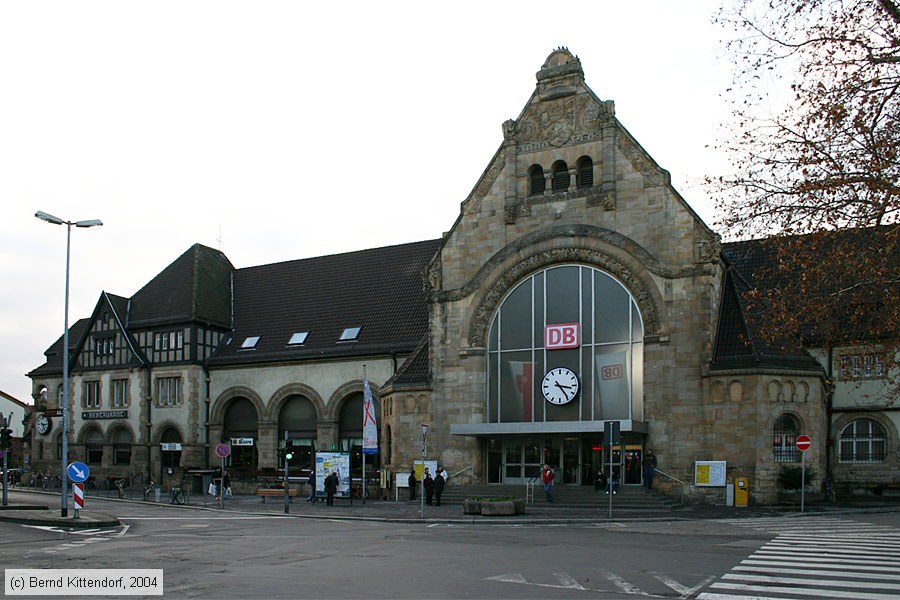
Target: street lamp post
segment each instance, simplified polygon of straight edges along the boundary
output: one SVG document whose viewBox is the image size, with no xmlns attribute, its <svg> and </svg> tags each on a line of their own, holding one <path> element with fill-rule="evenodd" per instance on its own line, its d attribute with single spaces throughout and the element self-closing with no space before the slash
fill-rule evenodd
<svg viewBox="0 0 900 600">
<path fill-rule="evenodd" d="M 69 283 L 71 227 L 88 228 L 103 225 L 99 219 L 76 221 L 66 221 L 42 211 L 36 211 L 35 217 L 52 224 L 67 226 L 66 261 L 65 302 L 63 364 L 63 393 L 60 405 L 62 414 L 61 482 L 61 517 L 68 517 L 68 506 L 67 497 L 68 493 L 67 476 L 68 448 L 68 410 L 69 388 L 69 312 L 68 308 L 69 302 Z"/>
<path fill-rule="evenodd" d="M 420 424 L 422 433 L 422 469 L 421 473 L 420 508 L 420 518 L 424 518 L 425 492 L 425 466 L 427 446 L 426 443 L 427 438 L 428 424 L 424 422 Z"/>
</svg>

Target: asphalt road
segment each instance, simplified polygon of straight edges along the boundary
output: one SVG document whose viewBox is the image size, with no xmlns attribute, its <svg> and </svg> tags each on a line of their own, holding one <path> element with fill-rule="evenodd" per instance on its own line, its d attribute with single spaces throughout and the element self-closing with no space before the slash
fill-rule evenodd
<svg viewBox="0 0 900 600">
<path fill-rule="evenodd" d="M 735 568 L 755 553 L 764 552 L 788 527 L 817 532 L 813 536 L 852 540 L 848 533 L 866 527 L 890 539 L 900 534 L 900 517 L 897 513 L 797 519 L 761 519 L 660 522 L 585 523 L 564 525 L 512 525 L 429 523 L 392 523 L 340 519 L 301 519 L 277 514 L 255 515 L 185 508 L 94 500 L 96 510 L 119 516 L 123 526 L 101 530 L 70 530 L 0 522 L 0 563 L 6 568 L 51 568 L 164 569 L 166 598 L 618 598 L 650 597 L 719 599 L 735 593 L 728 585 L 763 585 L 757 582 L 734 584 Z M 870 598 L 899 597 L 889 581 L 884 578 L 865 590 Z M 835 575 L 845 596 L 857 580 Z M 816 597 L 808 591 L 795 595 L 761 594 L 768 597 Z M 804 590 L 809 585 L 770 583 Z"/>
</svg>

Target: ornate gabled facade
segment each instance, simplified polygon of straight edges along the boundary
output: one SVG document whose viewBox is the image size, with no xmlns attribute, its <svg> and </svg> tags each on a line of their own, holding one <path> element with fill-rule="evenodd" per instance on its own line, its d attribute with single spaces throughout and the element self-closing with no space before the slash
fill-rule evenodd
<svg viewBox="0 0 900 600">
<path fill-rule="evenodd" d="M 466 199 L 452 228 L 443 239 L 235 270 L 221 253 L 196 245 L 130 299 L 103 294 L 93 315 L 72 327 L 72 453 L 105 473 L 177 478 L 218 464 L 212 449 L 223 440 L 234 442 L 229 467 L 248 485 L 282 467 L 277 451 L 287 438 L 299 449 L 294 460 L 302 476 L 318 450 L 350 451 L 353 474 L 359 473 L 363 380 L 368 379 L 377 395 L 380 453 L 367 469 L 381 469 L 383 484 L 421 457 L 421 422 L 429 423 L 428 452 L 452 474 L 483 483 L 521 484 L 538 474 L 543 463 L 556 467 L 563 485 L 592 485 L 598 471 L 611 461 L 624 486 L 642 483 L 641 461 L 648 448 L 657 451 L 660 489 L 686 488 L 695 499 L 723 501 L 723 487 L 692 486 L 697 462 L 723 464 L 726 479 L 746 478 L 755 501 L 775 500 L 778 465 L 800 459 L 789 447 L 798 432 L 828 440 L 826 370 L 804 349 L 788 352 L 765 345 L 741 297 L 746 286 L 738 261 L 674 189 L 667 174 L 616 119 L 614 102 L 598 98 L 587 86 L 579 59 L 562 47 L 552 52 L 537 74 L 536 89 L 517 118 L 502 124 L 503 142 Z M 53 410 L 62 372 L 59 340 L 48 352 L 48 363 L 32 372 L 36 399 L 49 390 L 41 410 Z M 56 440 L 51 432 L 33 436 L 33 464 L 52 464 Z M 827 453 L 820 442 L 805 456 L 822 473 Z M 611 444 L 603 432 L 609 424 L 617 424 L 622 437 Z"/>
</svg>

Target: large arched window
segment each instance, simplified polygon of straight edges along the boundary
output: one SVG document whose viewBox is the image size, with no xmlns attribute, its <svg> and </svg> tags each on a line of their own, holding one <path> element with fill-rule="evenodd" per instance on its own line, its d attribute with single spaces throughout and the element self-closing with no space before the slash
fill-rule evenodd
<svg viewBox="0 0 900 600">
<path fill-rule="evenodd" d="M 280 411 L 278 423 L 279 433 L 278 437 L 279 445 L 284 446 L 285 432 L 293 445 L 293 457 L 290 461 L 290 466 L 292 470 L 297 468 L 309 471 L 314 467 L 314 457 L 316 446 L 318 418 L 315 407 L 309 399 L 301 395 L 292 395 L 286 399 Z"/>
<path fill-rule="evenodd" d="M 341 408 L 339 418 L 339 432 L 341 451 L 350 452 L 350 462 L 351 476 L 357 478 L 361 477 L 363 456 L 362 452 L 363 434 L 363 392 L 355 392 L 346 398 Z M 366 455 L 366 468 L 367 478 L 376 475 L 381 463 L 379 454 Z M 379 447 L 381 446 L 380 437 L 381 424 L 382 420 L 380 402 L 376 398 L 374 403 L 379 436 Z"/>
<path fill-rule="evenodd" d="M 571 178 L 566 161 L 558 160 L 553 163 L 551 170 L 552 191 L 566 191 L 569 187 Z"/>
<path fill-rule="evenodd" d="M 487 358 L 487 394 L 486 421 L 493 423 L 520 422 L 616 420 L 625 419 L 643 420 L 643 325 L 636 302 L 627 289 L 614 277 L 594 267 L 574 265 L 563 265 L 548 268 L 533 274 L 516 286 L 503 300 L 493 318 L 489 335 Z M 559 405 L 544 399 L 541 383 L 546 373 L 557 368 L 565 368 L 575 373 L 579 383 L 580 392 Z M 577 340 L 566 337 L 577 333 Z"/>
<path fill-rule="evenodd" d="M 540 165 L 536 164 L 530 167 L 528 172 L 529 176 L 529 195 L 540 195 L 544 193 L 546 186 L 545 178 L 543 169 Z"/>
<path fill-rule="evenodd" d="M 885 461 L 886 455 L 886 438 L 884 429 L 881 425 L 871 419 L 858 419 L 848 424 L 840 433 L 839 446 L 839 462 L 844 463 L 881 463 Z"/>
<path fill-rule="evenodd" d="M 180 466 L 182 449 L 180 449 L 182 440 L 178 430 L 173 427 L 169 427 L 164 430 L 160 439 L 161 443 L 161 466 L 168 468 L 176 468 Z"/>
<path fill-rule="evenodd" d="M 229 466 L 240 468 L 253 468 L 257 467 L 258 417 L 256 409 L 252 402 L 247 398 L 239 397 L 230 402 L 224 416 L 224 441 L 229 442 L 229 438 L 240 440 L 240 444 L 232 443 Z M 247 444 L 245 440 L 252 440 L 252 445 Z"/>
<path fill-rule="evenodd" d="M 800 452 L 796 447 L 796 438 L 799 433 L 799 425 L 796 419 L 792 416 L 787 414 L 783 414 L 776 419 L 773 428 L 773 451 L 774 461 L 779 463 L 792 462 L 799 462 L 800 458 Z"/>
</svg>

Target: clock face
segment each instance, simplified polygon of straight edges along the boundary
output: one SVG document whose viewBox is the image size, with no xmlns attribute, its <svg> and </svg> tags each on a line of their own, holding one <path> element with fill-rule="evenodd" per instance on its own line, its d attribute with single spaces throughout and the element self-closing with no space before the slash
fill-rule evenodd
<svg viewBox="0 0 900 600">
<path fill-rule="evenodd" d="M 52 424 L 49 418 L 44 414 L 40 414 L 37 418 L 35 424 L 36 431 L 40 434 L 46 434 L 50 429 Z"/>
<path fill-rule="evenodd" d="M 550 403 L 560 405 L 565 404 L 571 401 L 577 396 L 579 389 L 579 381 L 577 376 L 572 370 L 562 367 L 558 367 L 547 372 L 542 381 L 542 392 L 545 399 Z"/>
</svg>

